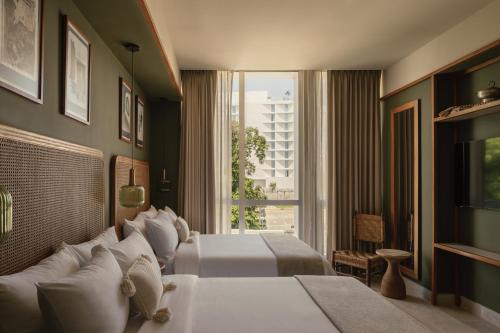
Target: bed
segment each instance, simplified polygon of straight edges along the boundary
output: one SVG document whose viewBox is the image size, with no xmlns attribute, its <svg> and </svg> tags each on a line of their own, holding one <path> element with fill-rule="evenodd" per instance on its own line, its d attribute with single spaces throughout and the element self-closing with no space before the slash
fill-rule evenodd
<svg viewBox="0 0 500 333">
<path fill-rule="evenodd" d="M 174 256 L 165 261 L 167 274 L 191 274 L 203 277 L 262 277 L 291 276 L 299 274 L 328 275 L 334 274 L 330 264 L 317 252 L 294 236 L 279 234 L 269 234 L 265 233 L 258 235 L 200 235 L 195 233 L 192 238 L 193 243 L 180 243 Z M 140 213 L 146 211 L 150 208 L 149 179 L 149 165 L 145 162 L 135 162 L 136 179 L 145 187 L 146 201 L 142 207 L 132 209 L 120 206 L 118 196 L 119 188 L 128 183 L 128 171 L 131 165 L 131 160 L 122 156 L 115 156 L 112 161 L 112 220 L 120 238 L 125 219 L 132 220 Z"/>
<path fill-rule="evenodd" d="M 167 323 L 161 324 L 150 321 L 144 321 L 137 317 L 129 319 L 126 332 L 156 333 L 165 332 L 188 333 L 236 333 L 259 332 L 285 333 L 362 332 L 430 332 L 425 326 L 355 279 L 347 277 L 321 276 L 274 277 L 256 278 L 201 278 L 191 275 L 175 275 L 163 277 L 177 284 L 177 289 L 161 298 L 161 306 L 168 306 L 173 316 Z"/>
</svg>

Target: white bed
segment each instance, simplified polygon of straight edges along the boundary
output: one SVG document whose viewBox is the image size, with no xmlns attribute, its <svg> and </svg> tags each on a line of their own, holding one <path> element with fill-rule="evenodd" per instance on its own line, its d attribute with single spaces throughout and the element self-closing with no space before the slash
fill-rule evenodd
<svg viewBox="0 0 500 333">
<path fill-rule="evenodd" d="M 137 317 L 130 319 L 126 332 L 157 333 L 163 332 L 182 333 L 245 333 L 254 332 L 285 333 L 368 332 L 428 332 L 423 325 L 359 282 L 351 278 L 343 277 L 322 277 L 328 284 L 326 288 L 340 296 L 354 287 L 354 293 L 363 296 L 350 299 L 339 299 L 338 303 L 345 304 L 346 311 L 355 308 L 358 313 L 355 320 L 341 312 L 332 320 L 295 277 L 261 278 L 200 278 L 190 275 L 174 275 L 163 278 L 177 283 L 177 289 L 163 296 L 160 306 L 169 308 L 172 316 L 167 323 L 161 324 L 150 321 L 144 321 Z"/>
<path fill-rule="evenodd" d="M 171 270 L 176 274 L 190 274 L 197 275 L 201 277 L 275 277 L 279 275 L 276 255 L 260 235 L 202 235 L 196 234 L 192 236 L 193 243 L 180 243 L 175 255 Z M 323 258 L 323 268 L 326 276 L 334 274 L 330 264 Z"/>
</svg>

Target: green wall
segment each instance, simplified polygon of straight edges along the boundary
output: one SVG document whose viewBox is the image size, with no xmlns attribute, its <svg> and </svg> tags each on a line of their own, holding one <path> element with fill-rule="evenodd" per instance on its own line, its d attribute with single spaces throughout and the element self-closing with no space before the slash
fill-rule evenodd
<svg viewBox="0 0 500 333">
<path fill-rule="evenodd" d="M 431 163 L 432 155 L 431 127 L 432 115 L 431 92 L 431 80 L 426 80 L 416 85 L 409 88 L 383 101 L 382 106 L 384 121 L 383 139 L 384 145 L 384 204 L 385 220 L 390 223 L 390 146 L 390 111 L 395 108 L 410 101 L 418 99 L 420 103 L 419 125 L 420 127 L 420 181 L 420 233 L 421 237 L 420 242 L 420 260 L 421 264 L 420 269 L 421 282 L 425 287 L 430 288 L 430 279 L 432 264 L 432 204 L 430 194 L 432 191 L 432 167 Z M 388 240 L 390 240 L 391 235 L 388 235 Z M 387 230 L 391 230 L 388 225 Z"/>
<path fill-rule="evenodd" d="M 167 205 L 178 213 L 178 183 L 179 161 L 180 133 L 180 120 L 181 108 L 179 102 L 175 102 L 163 100 L 160 100 L 151 102 L 151 189 L 151 200 L 152 204 L 159 208 Z M 171 181 L 171 190 L 168 192 L 159 192 L 159 182 L 162 168 L 166 168 L 167 179 Z"/>
<path fill-rule="evenodd" d="M 129 74 L 73 3 L 69 0 L 51 0 L 44 2 L 44 15 L 43 19 L 44 29 L 44 100 L 43 105 L 34 103 L 7 90 L 0 88 L 0 123 L 55 138 L 99 149 L 104 152 L 105 174 L 106 219 L 109 224 L 110 159 L 114 154 L 130 155 L 131 145 L 118 139 L 119 114 L 118 106 L 119 100 L 119 76 L 123 77 L 130 82 L 131 78 Z M 87 36 L 91 41 L 91 123 L 89 127 L 61 114 L 62 74 L 62 15 L 67 15 Z M 136 149 L 136 155 L 139 159 L 148 160 L 149 138 L 149 116 L 147 98 L 142 98 L 146 101 L 145 110 L 145 150 Z M 137 88 L 138 95 L 144 97 L 142 90 Z"/>
<path fill-rule="evenodd" d="M 387 221 L 389 216 L 389 133 L 389 119 L 390 110 L 413 99 L 420 99 L 420 179 L 421 191 L 420 195 L 421 231 L 421 277 L 419 282 L 427 288 L 431 288 L 432 222 L 432 203 L 431 199 L 432 185 L 432 152 L 431 131 L 432 127 L 431 116 L 431 80 L 426 80 L 389 98 L 382 103 L 384 118 L 384 155 L 385 169 L 384 204 Z M 498 285 L 500 278 L 500 269 L 461 257 L 461 264 L 462 294 L 466 297 L 500 313 L 500 289 Z M 500 252 L 500 211 L 477 209 L 465 209 L 462 214 L 461 227 L 461 237 L 463 242 L 483 249 Z M 490 79 L 500 82 L 500 63 L 496 63 L 473 73 L 469 74 L 457 88 L 460 103 L 478 103 L 474 91 L 486 88 Z M 500 135 L 500 113 L 472 120 L 464 128 L 460 135 L 462 140 L 476 140 Z"/>
</svg>

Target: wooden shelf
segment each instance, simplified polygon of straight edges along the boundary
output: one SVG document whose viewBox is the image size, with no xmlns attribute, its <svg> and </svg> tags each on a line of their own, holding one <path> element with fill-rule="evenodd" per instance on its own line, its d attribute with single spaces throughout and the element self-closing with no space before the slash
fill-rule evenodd
<svg viewBox="0 0 500 333">
<path fill-rule="evenodd" d="M 500 268 L 500 253 L 498 253 L 480 249 L 475 247 L 463 244 L 457 243 L 435 243 L 434 246 L 436 248 L 469 258 L 475 260 L 489 264 Z"/>
<path fill-rule="evenodd" d="M 498 112 L 500 112 L 500 100 L 496 100 L 491 102 L 479 105 L 457 112 L 452 113 L 445 117 L 435 117 L 433 122 L 453 122 L 465 120 L 474 118 Z"/>
</svg>

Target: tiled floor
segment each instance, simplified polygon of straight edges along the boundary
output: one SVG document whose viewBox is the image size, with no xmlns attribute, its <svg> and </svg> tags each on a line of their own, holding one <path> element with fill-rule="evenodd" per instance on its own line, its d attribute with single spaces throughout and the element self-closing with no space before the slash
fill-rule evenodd
<svg viewBox="0 0 500 333">
<path fill-rule="evenodd" d="M 400 300 L 388 299 L 394 304 L 424 324 L 435 332 L 440 333 L 484 332 L 495 332 L 500 333 L 500 328 L 495 326 L 488 322 L 458 307 L 441 305 L 439 306 L 434 306 L 427 301 L 421 298 L 410 295 L 404 300 Z M 373 289 L 379 292 L 379 284 L 375 282 Z"/>
</svg>

